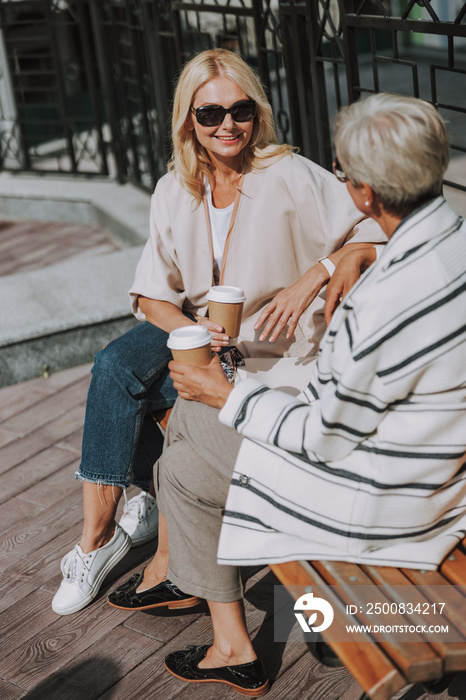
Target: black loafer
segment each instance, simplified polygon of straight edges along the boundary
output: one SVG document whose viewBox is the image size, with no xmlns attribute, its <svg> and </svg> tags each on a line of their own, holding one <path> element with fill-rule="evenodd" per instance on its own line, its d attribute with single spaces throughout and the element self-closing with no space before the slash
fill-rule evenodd
<svg viewBox="0 0 466 700">
<path fill-rule="evenodd" d="M 167 580 L 151 588 L 141 592 L 135 591 L 143 580 L 144 570 L 140 573 L 134 574 L 133 577 L 119 587 L 110 592 L 107 597 L 107 602 L 112 606 L 119 609 L 128 610 L 144 610 L 161 607 L 167 607 L 170 609 L 175 609 L 186 608 L 194 606 L 201 602 L 200 598 L 184 593 L 174 584 Z"/>
<path fill-rule="evenodd" d="M 259 659 L 245 664 L 213 668 L 199 668 L 198 664 L 206 655 L 209 645 L 189 645 L 186 649 L 173 652 L 165 658 L 165 667 L 173 675 L 182 680 L 195 683 L 204 682 L 217 682 L 227 684 L 240 694 L 255 697 L 265 694 L 269 688 L 269 683 L 262 663 Z"/>
</svg>

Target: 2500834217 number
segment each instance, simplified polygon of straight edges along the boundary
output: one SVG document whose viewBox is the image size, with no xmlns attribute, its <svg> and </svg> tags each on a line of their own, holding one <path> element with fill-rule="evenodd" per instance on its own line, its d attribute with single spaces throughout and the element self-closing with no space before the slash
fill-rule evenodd
<svg viewBox="0 0 466 700">
<path fill-rule="evenodd" d="M 366 614 L 370 615 L 373 614 L 378 615 L 382 614 L 386 615 L 391 614 L 409 614 L 416 613 L 425 615 L 432 614 L 441 614 L 446 603 L 429 603 L 427 602 L 414 604 L 409 602 L 404 603 L 402 602 L 398 603 L 394 602 L 374 603 L 370 602 L 366 604 Z"/>
</svg>

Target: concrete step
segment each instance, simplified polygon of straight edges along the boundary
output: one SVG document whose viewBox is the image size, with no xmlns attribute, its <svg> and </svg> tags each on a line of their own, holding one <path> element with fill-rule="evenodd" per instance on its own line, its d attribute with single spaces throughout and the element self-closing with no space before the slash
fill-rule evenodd
<svg viewBox="0 0 466 700">
<path fill-rule="evenodd" d="M 113 182 L 75 178 L 48 178 L 2 173 L 0 177 L 0 219 L 28 219 L 85 224 L 100 227 L 123 249 L 93 257 L 69 259 L 38 270 L 0 276 L 0 387 L 36 377 L 45 372 L 53 372 L 89 362 L 101 347 L 137 323 L 131 313 L 128 290 L 133 281 L 135 268 L 149 231 L 150 196 L 129 185 L 121 186 Z"/>
<path fill-rule="evenodd" d="M 55 371 L 90 361 L 102 346 L 134 325 L 135 320 L 131 313 L 129 297 L 127 292 L 133 280 L 135 267 L 141 253 L 142 247 L 135 247 L 85 260 L 71 260 L 29 273 L 11 275 L 0 278 L 0 387 L 40 375 L 47 365 L 48 371 Z"/>
</svg>

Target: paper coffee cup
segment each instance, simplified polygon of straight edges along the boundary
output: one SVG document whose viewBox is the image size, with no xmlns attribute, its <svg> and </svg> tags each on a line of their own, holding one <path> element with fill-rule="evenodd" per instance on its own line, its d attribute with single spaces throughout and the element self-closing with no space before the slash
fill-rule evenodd
<svg viewBox="0 0 466 700">
<path fill-rule="evenodd" d="M 190 325 L 175 329 L 169 335 L 167 346 L 171 349 L 174 360 L 190 366 L 202 366 L 210 363 L 212 355 L 211 346 L 212 336 L 205 326 L 199 325 Z"/>
<path fill-rule="evenodd" d="M 239 335 L 242 317 L 244 302 L 246 298 L 243 290 L 237 287 L 229 286 L 214 286 L 209 291 L 207 295 L 210 320 L 221 325 L 224 329 L 225 333 L 232 339 L 236 339 Z"/>
</svg>

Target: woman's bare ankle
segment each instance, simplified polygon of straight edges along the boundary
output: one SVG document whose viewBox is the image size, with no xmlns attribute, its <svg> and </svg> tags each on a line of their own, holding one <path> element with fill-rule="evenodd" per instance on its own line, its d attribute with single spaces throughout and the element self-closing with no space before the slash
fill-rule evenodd
<svg viewBox="0 0 466 700">
<path fill-rule="evenodd" d="M 83 532 L 79 543 L 83 552 L 87 554 L 104 546 L 113 538 L 115 531 L 115 523 L 113 523 L 97 534 L 94 532 L 89 533 L 84 531 Z"/>
<path fill-rule="evenodd" d="M 248 645 L 241 649 L 221 648 L 214 643 L 209 649 L 204 659 L 203 659 L 198 663 L 199 668 L 213 668 L 231 665 L 232 666 L 239 665 L 252 662 L 256 660 L 257 656 L 252 645 Z"/>
<path fill-rule="evenodd" d="M 168 558 L 166 559 L 157 553 L 153 559 L 148 565 L 145 570 L 143 580 L 135 592 L 142 592 L 151 588 L 161 583 L 167 579 L 168 562 Z"/>
</svg>

